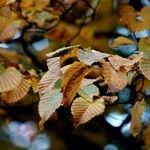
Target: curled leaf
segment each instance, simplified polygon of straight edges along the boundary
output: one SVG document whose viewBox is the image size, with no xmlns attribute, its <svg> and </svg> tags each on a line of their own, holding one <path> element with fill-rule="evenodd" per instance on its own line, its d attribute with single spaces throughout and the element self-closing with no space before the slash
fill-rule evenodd
<svg viewBox="0 0 150 150">
<path fill-rule="evenodd" d="M 79 125 L 87 122 L 93 118 L 94 117 L 103 113 L 105 108 L 105 104 L 103 99 L 101 98 L 92 102 L 90 102 L 85 99 L 81 97 L 77 98 L 76 98 L 73 103 L 71 107 L 71 112 L 73 116 L 74 120 L 74 124 L 75 126 L 79 126 Z"/>
</svg>

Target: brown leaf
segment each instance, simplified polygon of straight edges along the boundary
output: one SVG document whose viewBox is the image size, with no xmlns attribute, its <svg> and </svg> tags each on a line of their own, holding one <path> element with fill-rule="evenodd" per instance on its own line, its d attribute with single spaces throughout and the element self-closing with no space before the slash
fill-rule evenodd
<svg viewBox="0 0 150 150">
<path fill-rule="evenodd" d="M 150 57 L 149 59 L 143 58 L 142 58 L 139 63 L 139 67 L 143 75 L 149 80 L 150 80 Z"/>
<path fill-rule="evenodd" d="M 135 136 L 137 136 L 140 132 L 142 127 L 141 118 L 142 113 L 145 111 L 146 104 L 144 99 L 141 101 L 137 101 L 134 105 L 132 109 L 131 116 L 131 127 L 130 125 L 131 133 Z"/>
<path fill-rule="evenodd" d="M 6 69 L 0 76 L 0 92 L 3 93 L 1 92 L 6 92 L 14 89 L 19 85 L 22 79 L 22 75 L 18 70 L 13 67 L 10 67 Z"/>
<path fill-rule="evenodd" d="M 73 103 L 71 107 L 71 112 L 73 116 L 74 120 L 74 124 L 76 127 L 80 125 L 81 124 L 85 123 L 92 119 L 94 117 L 103 113 L 105 108 L 105 104 L 103 99 L 101 98 L 92 102 L 90 102 L 85 99 L 81 97 L 77 98 L 76 98 Z"/>
<path fill-rule="evenodd" d="M 109 56 L 109 54 L 103 53 L 93 50 L 92 51 L 89 47 L 88 49 L 81 50 L 80 48 L 78 51 L 78 59 L 83 63 L 87 65 L 91 65 L 95 62 L 99 62 L 101 59 Z"/>
<path fill-rule="evenodd" d="M 8 103 L 14 103 L 20 100 L 26 95 L 29 90 L 30 86 L 30 84 L 26 79 L 22 79 L 19 85 L 14 89 L 10 91 L 2 93 L 2 100 L 6 101 Z"/>
<path fill-rule="evenodd" d="M 90 72 L 90 70 L 87 66 L 80 62 L 74 62 L 69 69 L 65 72 L 64 77 L 62 83 L 63 100 L 63 104 L 67 106 L 70 105 L 79 89 L 82 81 L 85 76 Z"/>
<path fill-rule="evenodd" d="M 107 84 L 108 84 L 108 91 L 107 91 L 108 93 L 113 92 L 117 92 L 123 89 L 127 84 L 127 76 L 126 72 L 120 71 L 122 70 L 118 71 L 114 70 L 112 66 L 111 66 L 109 62 L 102 61 L 101 63 L 102 67 L 102 74 L 104 78 L 104 83 Z"/>
</svg>

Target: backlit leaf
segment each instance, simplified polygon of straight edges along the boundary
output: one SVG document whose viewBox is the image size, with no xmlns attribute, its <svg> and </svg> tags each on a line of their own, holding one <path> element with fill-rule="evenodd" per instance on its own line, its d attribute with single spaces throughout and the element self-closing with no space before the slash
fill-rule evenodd
<svg viewBox="0 0 150 150">
<path fill-rule="evenodd" d="M 133 135 L 136 136 L 140 133 L 142 127 L 141 116 L 144 111 L 145 111 L 146 105 L 144 98 L 142 101 L 137 101 L 134 105 L 132 109 L 131 116 L 131 124 L 130 128 Z"/>
<path fill-rule="evenodd" d="M 2 93 L 2 100 L 6 101 L 6 103 L 14 103 L 20 100 L 26 95 L 29 90 L 30 86 L 30 84 L 26 79 L 22 79 L 19 85 L 14 89 L 10 91 Z"/>
<path fill-rule="evenodd" d="M 81 97 L 77 98 L 76 98 L 73 103 L 71 107 L 71 112 L 73 116 L 74 120 L 74 124 L 75 126 L 79 126 L 79 125 L 87 122 L 93 118 L 94 117 L 103 113 L 105 108 L 105 104 L 103 99 L 101 98 L 92 102 L 90 102 L 85 99 Z"/>
<path fill-rule="evenodd" d="M 0 92 L 6 92 L 12 90 L 17 87 L 20 83 L 22 79 L 22 75 L 21 74 L 18 70 L 13 67 L 10 67 L 6 69 L 0 76 Z"/>
<path fill-rule="evenodd" d="M 54 90 L 50 92 L 43 94 L 40 98 L 39 107 L 38 105 L 39 111 L 39 113 L 41 118 L 40 127 L 42 128 L 43 125 L 45 121 L 47 121 L 56 110 L 56 109 L 60 107 L 62 103 L 63 95 L 60 91 L 60 89 L 55 89 L 57 90 Z"/>
</svg>

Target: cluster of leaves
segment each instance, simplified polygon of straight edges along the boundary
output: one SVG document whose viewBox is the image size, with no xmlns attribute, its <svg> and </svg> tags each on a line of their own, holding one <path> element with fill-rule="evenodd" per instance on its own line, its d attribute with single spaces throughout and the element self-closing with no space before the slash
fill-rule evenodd
<svg viewBox="0 0 150 150">
<path fill-rule="evenodd" d="M 31 60 L 30 58 L 12 51 L 11 53 L 9 50 L 4 49 L 0 49 L 0 93 L 1 105 L 9 105 L 19 101 L 22 101 L 22 103 L 26 102 L 25 97 L 29 91 L 31 86 L 33 92 L 31 92 L 32 94 L 37 92 L 37 85 L 39 81 L 39 77 L 33 69 L 29 70 L 26 70 L 20 62 L 19 64 L 19 61 L 23 61 L 29 64 L 30 64 Z M 31 99 L 28 96 L 29 100 Z M 31 100 L 30 103 L 32 103 Z"/>
<path fill-rule="evenodd" d="M 96 13 L 94 22 L 86 25 L 82 30 L 82 25 L 91 21 L 99 0 L 45 0 L 18 0 L 0 0 L 0 42 L 8 42 L 12 40 L 18 31 L 23 31 L 25 27 L 29 27 L 27 31 L 20 37 L 24 39 L 21 44 L 25 41 L 29 43 L 33 40 L 35 32 L 39 36 L 37 31 L 42 31 L 43 37 L 57 43 L 55 47 L 56 51 L 55 52 L 51 52 L 46 55 L 48 70 L 39 81 L 39 76 L 34 69 L 26 69 L 23 64 L 31 65 L 31 59 L 23 55 L 13 52 L 8 51 L 5 49 L 0 49 L 0 94 L 1 104 L 9 105 L 13 103 L 30 100 L 33 101 L 28 95 L 33 95 L 39 92 L 40 99 L 39 104 L 39 113 L 41 118 L 40 127 L 42 128 L 44 123 L 51 117 L 60 106 L 69 107 L 73 117 L 74 126 L 76 127 L 87 122 L 97 115 L 101 115 L 109 105 L 115 104 L 122 94 L 125 88 L 129 86 L 133 86 L 135 93 L 132 111 L 131 114 L 131 130 L 133 135 L 135 136 L 140 133 L 142 127 L 141 116 L 145 110 L 148 103 L 149 94 L 145 94 L 146 89 L 150 86 L 150 38 L 146 37 L 139 39 L 120 36 L 113 40 L 109 48 L 116 52 L 118 55 L 114 55 L 97 51 L 92 49 L 96 47 L 100 48 L 100 40 L 94 38 L 95 31 L 100 32 L 104 29 L 100 27 L 102 16 L 100 15 L 104 10 L 99 7 Z M 125 5 L 120 8 L 120 24 L 127 27 L 133 34 L 150 29 L 150 16 L 149 18 L 150 7 L 143 7 L 140 12 L 136 11 L 132 6 Z M 148 148 L 150 144 L 148 139 L 149 135 L 149 127 L 148 125 L 145 136 L 145 143 Z M 110 26 L 116 18 L 113 16 L 111 21 L 107 20 L 104 28 L 110 28 Z M 57 50 L 58 46 L 70 45 L 74 45 L 79 43 L 80 45 L 65 47 Z M 81 48 L 85 46 L 90 45 L 92 48 Z M 109 14 L 108 17 L 104 16 L 104 18 L 110 19 Z M 48 52 L 52 50 L 48 46 Z M 70 21 L 73 25 L 69 25 Z M 112 12 L 112 9 L 108 14 Z"/>
</svg>

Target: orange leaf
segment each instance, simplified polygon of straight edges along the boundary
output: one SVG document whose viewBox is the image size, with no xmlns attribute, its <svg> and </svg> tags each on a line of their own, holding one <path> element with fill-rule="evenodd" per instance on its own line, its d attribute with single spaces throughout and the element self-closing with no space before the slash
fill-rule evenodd
<svg viewBox="0 0 150 150">
<path fill-rule="evenodd" d="M 83 79 L 90 71 L 90 70 L 87 66 L 80 62 L 74 62 L 69 69 L 65 72 L 64 77 L 62 83 L 63 99 L 63 104 L 67 106 L 70 105 L 76 95 L 76 93 L 77 93 Z"/>
<path fill-rule="evenodd" d="M 94 117 L 103 113 L 105 108 L 105 104 L 103 99 L 101 98 L 92 102 L 90 102 L 85 99 L 81 97 L 77 98 L 76 98 L 73 103 L 71 107 L 71 112 L 73 116 L 74 120 L 74 124 L 75 126 L 79 126 L 79 125 L 87 122 L 93 118 Z"/>
<path fill-rule="evenodd" d="M 146 104 L 144 99 L 141 101 L 137 101 L 134 105 L 132 109 L 131 116 L 131 124 L 130 128 L 133 135 L 136 136 L 139 134 L 142 127 L 141 118 L 142 113 L 145 111 Z"/>
</svg>

